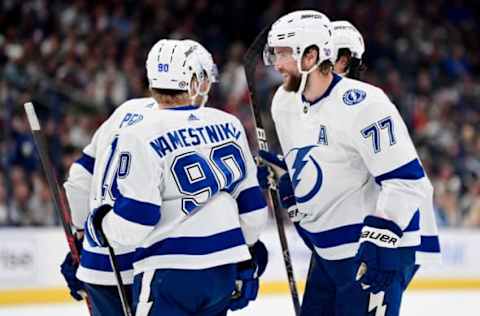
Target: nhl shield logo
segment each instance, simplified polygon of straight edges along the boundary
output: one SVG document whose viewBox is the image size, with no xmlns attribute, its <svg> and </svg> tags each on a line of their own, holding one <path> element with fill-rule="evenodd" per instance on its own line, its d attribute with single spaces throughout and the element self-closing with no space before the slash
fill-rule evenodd
<svg viewBox="0 0 480 316">
<path fill-rule="evenodd" d="M 356 89 L 351 89 L 347 91 L 346 91 L 343 96 L 343 100 L 345 104 L 350 106 L 355 105 L 361 102 L 365 99 L 366 96 L 366 92 L 362 90 Z"/>
</svg>

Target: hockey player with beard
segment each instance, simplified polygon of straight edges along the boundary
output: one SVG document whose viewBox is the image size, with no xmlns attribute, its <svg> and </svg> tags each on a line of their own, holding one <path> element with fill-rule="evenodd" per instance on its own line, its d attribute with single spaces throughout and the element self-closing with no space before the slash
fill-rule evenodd
<svg viewBox="0 0 480 316">
<path fill-rule="evenodd" d="M 318 11 L 296 11 L 282 17 L 272 25 L 264 55 L 266 63 L 275 67 L 283 76 L 283 85 L 279 87 L 272 101 L 271 113 L 285 158 L 281 160 L 272 153 L 260 152 L 263 159 L 288 170 L 278 180 L 280 200 L 303 239 L 313 252 L 300 315 L 398 315 L 403 292 L 415 273 L 418 264 L 425 264 L 438 259 L 440 250 L 433 210 L 433 189 L 420 162 L 405 125 L 397 110 L 382 90 L 366 83 L 337 75 L 332 71 L 335 60 L 333 32 L 328 18 Z"/>
</svg>

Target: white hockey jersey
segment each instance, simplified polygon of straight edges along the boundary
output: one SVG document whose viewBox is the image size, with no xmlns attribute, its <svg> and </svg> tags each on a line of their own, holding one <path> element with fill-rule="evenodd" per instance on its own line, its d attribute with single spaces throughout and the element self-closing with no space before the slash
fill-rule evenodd
<svg viewBox="0 0 480 316">
<path fill-rule="evenodd" d="M 238 119 L 231 115 L 215 109 L 187 106 L 161 110 L 148 120 L 122 131 L 119 135 L 112 166 L 105 165 L 107 185 L 98 186 L 92 204 L 98 203 L 104 194 L 111 194 L 115 200 L 113 210 L 107 214 L 102 223 L 104 231 L 108 238 L 116 244 L 136 247 L 134 269 L 135 274 L 150 270 L 166 268 L 181 269 L 203 269 L 230 263 L 235 263 L 251 258 L 247 246 L 255 243 L 267 219 L 267 207 L 256 177 L 256 167 L 248 146 L 244 130 Z"/>
<path fill-rule="evenodd" d="M 286 92 L 281 86 L 273 97 L 271 112 L 293 185 L 299 211 L 307 214 L 299 223 L 301 233 L 312 243 L 319 256 L 328 260 L 334 260 L 352 257 L 356 254 L 360 234 L 365 216 L 372 214 L 393 220 L 403 229 L 404 233 L 399 247 L 417 247 L 417 263 L 439 258 L 440 250 L 433 210 L 433 188 L 424 171 L 405 125 L 398 111 L 382 90 L 366 83 L 334 75 L 334 79 L 322 97 L 310 103 L 300 99 L 297 94 Z"/>
<path fill-rule="evenodd" d="M 109 159 L 113 159 L 109 155 L 112 148 L 112 143 L 121 129 L 135 125 L 159 108 L 153 98 L 139 98 L 127 101 L 118 107 L 115 111 L 96 131 L 89 145 L 84 148 L 82 155 L 70 168 L 69 176 L 64 185 L 67 197 L 72 213 L 72 222 L 75 227 L 82 229 L 89 213 L 99 203 L 91 203 L 91 199 L 95 198 L 93 189 L 102 181 L 103 174 L 100 168 Z M 80 266 L 77 272 L 77 277 L 84 282 L 101 285 L 116 285 L 116 281 L 112 271 L 108 255 L 108 249 L 92 247 L 84 240 Z M 124 283 L 129 284 L 133 283 L 133 248 L 126 247 L 121 249 L 115 249 Z M 112 200 L 106 200 L 102 202 L 113 204 Z M 98 174 L 97 178 L 92 176 Z"/>
</svg>

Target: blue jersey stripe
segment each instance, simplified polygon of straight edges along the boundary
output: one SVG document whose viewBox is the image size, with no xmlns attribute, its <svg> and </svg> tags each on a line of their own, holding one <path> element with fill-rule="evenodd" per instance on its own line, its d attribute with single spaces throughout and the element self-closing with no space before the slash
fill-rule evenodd
<svg viewBox="0 0 480 316">
<path fill-rule="evenodd" d="M 394 179 L 416 180 L 424 177 L 425 175 L 423 168 L 420 164 L 419 159 L 414 159 L 408 163 L 398 168 L 384 174 L 374 177 L 377 184 L 381 185 L 381 182 L 385 180 Z"/>
<path fill-rule="evenodd" d="M 256 186 L 242 191 L 236 199 L 240 214 L 244 214 L 253 211 L 265 208 L 267 205 L 263 194 L 258 186 Z"/>
<path fill-rule="evenodd" d="M 168 110 L 183 111 L 186 110 L 195 110 L 199 108 L 199 106 L 197 105 L 187 105 L 185 106 L 181 106 L 169 108 L 166 109 Z"/>
<path fill-rule="evenodd" d="M 434 253 L 439 253 L 440 251 L 440 245 L 438 236 L 421 236 L 421 243 L 419 247 L 417 247 L 417 251 L 427 252 Z"/>
<path fill-rule="evenodd" d="M 359 239 L 361 231 L 363 224 L 362 223 L 358 224 L 355 224 L 343 226 L 333 229 L 315 233 L 310 232 L 299 226 L 298 229 L 302 231 L 307 238 L 318 248 L 326 248 L 338 246 L 343 244 L 357 242 Z"/>
<path fill-rule="evenodd" d="M 307 231 L 303 229 L 298 222 L 293 222 L 294 226 L 297 231 L 297 232 L 303 241 L 306 246 L 312 251 L 314 251 L 314 248 L 308 237 L 305 232 Z"/>
<path fill-rule="evenodd" d="M 154 244 L 147 248 L 137 248 L 135 254 L 135 262 L 151 256 L 170 255 L 204 255 L 228 249 L 245 244 L 245 241 L 242 232 L 240 228 L 236 228 L 209 236 L 199 237 L 175 237 L 165 239 Z"/>
<path fill-rule="evenodd" d="M 299 225 L 294 225 L 306 245 L 310 248 L 312 244 L 319 248 L 327 248 L 334 247 L 349 243 L 358 242 L 361 230 L 364 225 L 362 224 L 352 224 L 325 231 L 314 233 L 308 231 Z M 440 245 L 438 236 L 427 236 L 421 235 L 421 242 L 419 246 L 415 247 L 417 251 L 436 253 L 440 252 Z M 404 232 L 410 232 L 419 230 L 420 215 L 418 210 L 417 210 L 411 220 Z"/>
<path fill-rule="evenodd" d="M 109 256 L 104 254 L 100 254 L 91 252 L 83 248 L 81 255 L 80 263 L 82 267 L 94 270 L 101 271 L 111 272 L 113 271 L 110 263 Z M 130 252 L 125 254 L 117 255 L 116 256 L 120 271 L 124 271 L 133 269 L 133 265 L 134 253 Z"/>
<path fill-rule="evenodd" d="M 418 231 L 420 228 L 420 211 L 417 209 L 408 225 L 407 226 L 403 231 L 403 232 L 407 232 Z"/>
<path fill-rule="evenodd" d="M 135 223 L 149 226 L 153 226 L 157 224 L 160 219 L 160 206 L 151 203 L 143 202 L 128 198 L 123 196 L 124 195 L 119 194 L 114 204 L 113 210 L 116 214 L 129 221 Z"/>
<path fill-rule="evenodd" d="M 96 159 L 84 153 L 82 153 L 82 156 L 77 160 L 75 162 L 85 168 L 89 173 L 93 175 L 95 160 Z"/>
<path fill-rule="evenodd" d="M 394 221 L 372 215 L 368 215 L 365 219 L 364 221 L 364 225 L 368 227 L 371 227 L 379 229 L 386 229 L 400 237 L 402 237 L 403 233 L 401 229 Z"/>
<path fill-rule="evenodd" d="M 306 245 L 310 248 L 312 243 L 319 248 L 328 248 L 358 241 L 362 229 L 364 225 L 362 222 L 358 224 L 355 224 L 343 226 L 333 229 L 315 233 L 310 232 L 299 225 L 295 225 L 296 228 L 300 236 L 304 241 Z M 407 227 L 403 232 L 419 231 L 420 214 L 419 210 L 417 210 L 411 220 Z M 422 237 L 422 244 L 423 242 L 423 235 Z"/>
</svg>

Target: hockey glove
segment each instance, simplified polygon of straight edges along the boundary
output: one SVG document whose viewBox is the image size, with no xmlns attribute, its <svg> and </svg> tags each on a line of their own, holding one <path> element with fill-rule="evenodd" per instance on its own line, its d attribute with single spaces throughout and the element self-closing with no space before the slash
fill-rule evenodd
<svg viewBox="0 0 480 316">
<path fill-rule="evenodd" d="M 265 245 L 262 241 L 258 240 L 253 246 L 249 247 L 249 250 L 252 256 L 252 260 L 254 261 L 258 268 L 258 277 L 262 276 L 265 270 L 268 263 L 268 251 Z"/>
<path fill-rule="evenodd" d="M 85 236 L 90 246 L 95 247 L 108 247 L 108 242 L 105 236 L 101 225 L 104 218 L 112 208 L 109 204 L 105 204 L 92 211 L 89 215 L 85 224 Z"/>
<path fill-rule="evenodd" d="M 401 268 L 401 256 L 400 251 L 397 246 L 403 234 L 402 230 L 392 221 L 373 216 L 367 216 L 364 221 L 364 226 L 361 232 L 359 249 L 356 256 L 356 260 L 359 265 L 356 278 L 361 284 L 362 288 L 370 292 L 376 293 L 387 290 L 391 284 L 396 274 Z"/>
<path fill-rule="evenodd" d="M 289 218 L 293 222 L 299 222 L 306 214 L 299 212 L 296 202 L 292 183 L 287 170 L 287 166 L 282 156 L 271 153 L 263 150 L 259 150 L 259 155 L 263 161 L 269 166 L 265 167 L 269 169 L 273 168 L 273 170 L 278 179 L 278 185 L 277 185 L 280 202 L 282 207 L 287 210 Z M 261 187 L 264 188 L 261 183 L 268 185 L 268 172 L 259 169 L 266 165 L 261 165 L 257 170 L 257 175 Z M 261 178 L 263 174 L 263 180 Z"/>
<path fill-rule="evenodd" d="M 269 164 L 273 167 L 275 167 L 279 168 L 284 171 L 287 171 L 287 166 L 282 156 L 281 155 L 277 155 L 273 153 L 263 150 L 259 150 L 259 155 L 265 162 Z"/>
<path fill-rule="evenodd" d="M 269 166 L 265 164 L 262 163 L 257 166 L 257 179 L 260 187 L 265 190 L 270 188 L 270 183 L 275 180 L 273 180 L 274 177 L 273 172 Z"/>
<path fill-rule="evenodd" d="M 299 211 L 296 202 L 293 186 L 288 173 L 286 173 L 280 177 L 278 185 L 278 193 L 281 204 L 283 208 L 287 210 L 289 218 L 293 223 L 298 222 L 302 220 L 306 215 L 305 213 Z"/>
<path fill-rule="evenodd" d="M 265 189 L 269 188 L 271 183 L 273 183 L 283 174 L 287 171 L 287 167 L 284 161 L 282 156 L 271 153 L 263 150 L 259 150 L 259 159 L 257 167 L 257 179 L 261 188 Z"/>
<path fill-rule="evenodd" d="M 259 286 L 259 278 L 265 270 L 268 262 L 268 252 L 265 246 L 261 241 L 257 241 L 250 249 L 252 256 L 251 260 L 241 262 L 237 264 L 237 274 L 236 287 L 228 308 L 233 311 L 241 309 L 247 306 L 250 301 L 254 301 L 257 297 Z"/>
<path fill-rule="evenodd" d="M 84 283 L 77 278 L 76 274 L 78 267 L 78 263 L 75 263 L 72 256 L 70 251 L 61 265 L 61 272 L 70 290 L 70 294 L 74 299 L 79 301 L 83 299 L 81 292 L 85 292 Z"/>
</svg>

